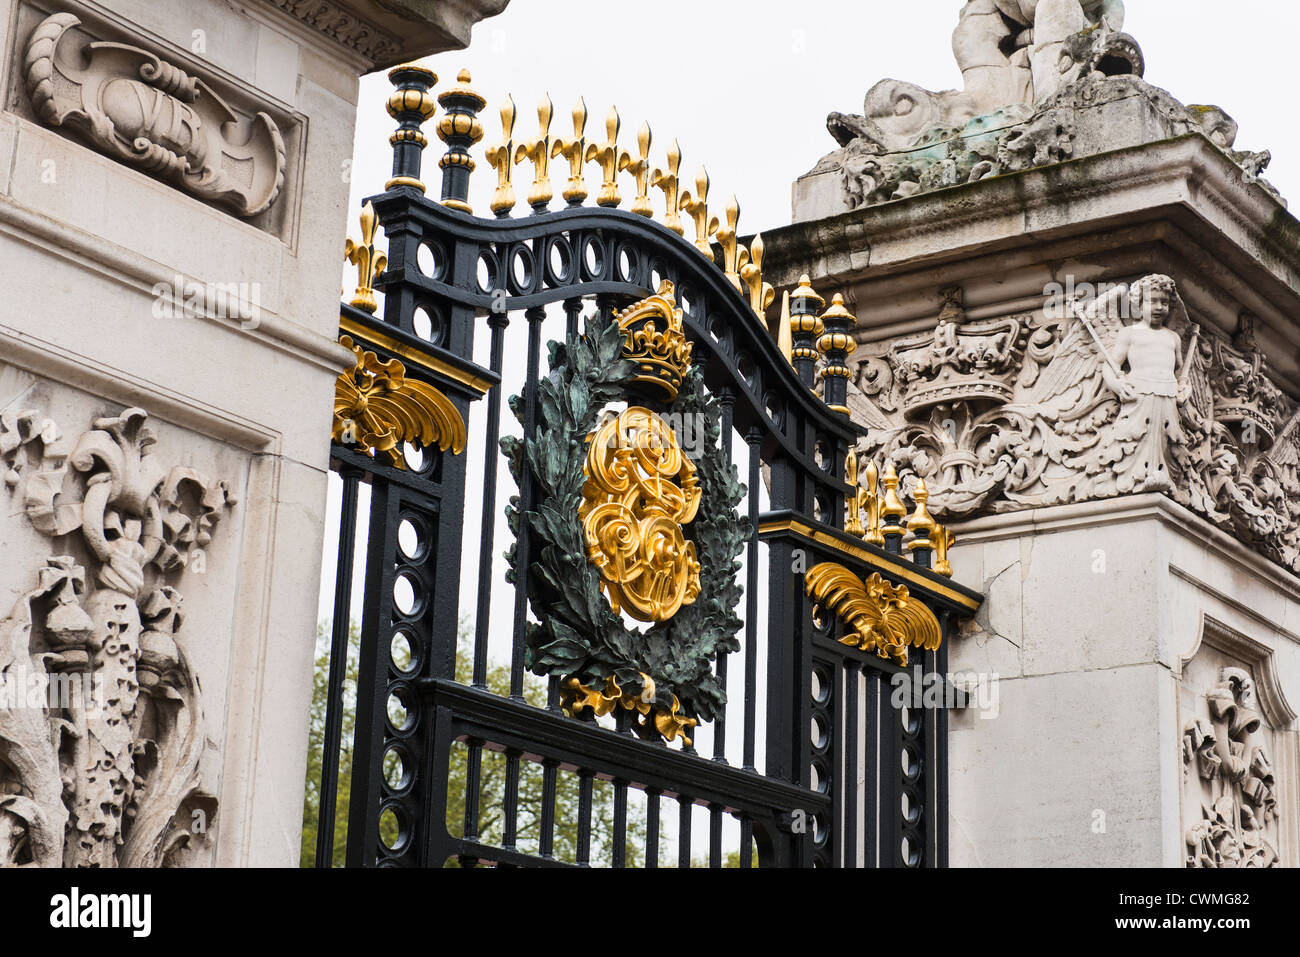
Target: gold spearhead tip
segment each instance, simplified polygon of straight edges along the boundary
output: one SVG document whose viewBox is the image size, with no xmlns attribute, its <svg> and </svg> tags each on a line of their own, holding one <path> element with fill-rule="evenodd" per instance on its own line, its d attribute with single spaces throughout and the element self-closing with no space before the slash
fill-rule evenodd
<svg viewBox="0 0 1300 957">
<path fill-rule="evenodd" d="M 790 296 L 788 291 L 783 293 L 778 330 L 778 346 L 783 356 L 792 364 L 793 338 L 790 322 Z"/>
</svg>

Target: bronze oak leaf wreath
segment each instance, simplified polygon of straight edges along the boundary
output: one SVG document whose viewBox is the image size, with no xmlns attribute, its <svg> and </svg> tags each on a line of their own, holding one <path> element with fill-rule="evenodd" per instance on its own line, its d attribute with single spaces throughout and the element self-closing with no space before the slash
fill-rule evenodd
<svg viewBox="0 0 1300 957">
<path fill-rule="evenodd" d="M 587 440 L 608 405 L 629 398 L 638 366 L 623 355 L 624 335 L 614 320 L 599 326 L 590 320 L 585 335 L 548 343 L 549 376 L 538 383 L 536 428 L 525 438 L 505 437 L 500 444 L 519 487 L 525 460 L 530 470 L 534 507 L 527 512 L 530 560 L 525 586 L 536 621 L 529 624 L 525 662 L 532 672 L 599 687 L 612 677 L 623 694 L 643 695 L 645 674 L 654 682 L 653 707 L 668 713 L 676 696 L 683 716 L 710 721 L 721 713 L 727 697 L 710 664 L 719 656 L 738 651 L 739 556 L 750 534 L 750 521 L 737 510 L 746 492 L 721 452 L 719 402 L 705 391 L 702 373 L 693 366 L 685 376 L 675 401 L 663 411 L 682 416 L 699 416 L 703 424 L 703 443 L 688 452 L 697 469 L 702 500 L 696 517 L 684 531 L 694 544 L 700 567 L 700 595 L 670 618 L 643 631 L 629 630 L 601 591 L 599 573 L 589 560 L 578 508 L 582 505 Z M 519 496 L 513 496 L 506 512 L 515 540 L 508 552 L 507 580 L 520 588 Z M 523 422 L 523 405 L 518 395 L 510 397 L 510 408 Z"/>
</svg>

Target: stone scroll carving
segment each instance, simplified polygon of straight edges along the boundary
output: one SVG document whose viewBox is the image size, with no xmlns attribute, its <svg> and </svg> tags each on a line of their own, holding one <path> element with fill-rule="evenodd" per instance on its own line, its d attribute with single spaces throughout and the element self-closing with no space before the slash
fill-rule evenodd
<svg viewBox="0 0 1300 957">
<path fill-rule="evenodd" d="M 921 478 L 933 490 L 930 510 L 948 520 L 1146 492 L 1162 492 L 1282 565 L 1300 572 L 1300 408 L 1269 380 L 1267 361 L 1254 341 L 1254 318 L 1243 314 L 1238 334 L 1230 341 L 1190 319 L 1172 278 L 1153 274 L 1130 284 L 1117 284 L 1082 304 L 1059 295 L 1040 312 L 972 322 L 965 319 L 960 289 L 946 290 L 935 330 L 865 348 L 848 400 L 855 419 L 871 430 L 858 447 L 862 456 L 892 460 L 907 491 Z"/>
<path fill-rule="evenodd" d="M 1277 835 L 1278 803 L 1273 768 L 1261 736 L 1261 715 L 1255 709 L 1255 685 L 1248 671 L 1235 667 L 1223 668 L 1220 685 L 1207 694 L 1208 716 L 1189 719 L 1183 731 L 1183 758 L 1185 778 L 1198 778 L 1199 809 L 1187 808 L 1192 817 L 1185 834 L 1188 868 L 1263 868 L 1279 866 Z"/>
<path fill-rule="evenodd" d="M 842 186 L 842 208 L 851 209 L 1193 132 L 1202 132 L 1242 167 L 1244 178 L 1277 193 L 1258 175 L 1271 159 L 1270 154 L 1233 151 L 1238 125 L 1216 106 L 1187 106 L 1143 79 L 1146 66 L 1139 44 L 1124 32 L 1124 0 L 967 0 L 953 35 L 953 52 L 963 77 L 963 89 L 935 93 L 899 79 L 882 80 L 866 94 L 862 114 L 830 113 L 826 126 L 841 148 L 825 156 L 808 175 L 838 173 Z M 1131 118 L 1135 110 L 1145 117 L 1141 123 Z"/>
<path fill-rule="evenodd" d="M 176 863 L 179 852 L 204 845 L 217 813 L 216 798 L 204 788 L 200 762 L 213 746 L 207 738 L 199 683 L 180 638 L 184 599 L 177 586 L 188 569 L 201 573 L 215 525 L 234 501 L 227 486 L 184 466 L 165 468 L 155 454 L 155 438 L 143 409 L 97 420 L 65 451 L 55 424 L 32 411 L 0 413 L 0 447 L 6 483 L 33 526 L 53 540 L 55 552 L 33 571 L 34 586 L 0 623 L 0 865 L 91 867 L 152 867 Z"/>
<path fill-rule="evenodd" d="M 68 129 L 101 152 L 176 185 L 200 199 L 228 208 L 241 217 L 255 217 L 272 206 L 285 184 L 286 148 L 278 125 L 263 111 L 248 119 L 234 112 L 205 82 L 140 47 L 113 42 L 93 41 L 78 28 L 81 20 L 69 13 L 58 13 L 40 22 L 27 43 L 24 64 L 26 87 L 37 117 L 49 125 Z"/>
</svg>

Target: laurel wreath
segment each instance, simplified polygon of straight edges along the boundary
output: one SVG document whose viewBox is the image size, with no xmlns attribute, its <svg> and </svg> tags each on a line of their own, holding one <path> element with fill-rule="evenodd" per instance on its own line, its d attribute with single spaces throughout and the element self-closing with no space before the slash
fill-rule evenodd
<svg viewBox="0 0 1300 957">
<path fill-rule="evenodd" d="M 746 491 L 720 450 L 720 403 L 704 389 L 703 374 L 693 366 L 685 376 L 676 398 L 666 412 L 703 417 L 704 441 L 696 465 L 702 498 L 696 519 L 682 530 L 695 545 L 700 568 L 700 595 L 668 621 L 653 624 L 645 631 L 629 630 L 601 591 L 599 574 L 588 558 L 585 538 L 578 514 L 582 501 L 587 440 L 608 404 L 629 398 L 638 366 L 623 354 L 624 335 L 615 321 L 589 322 L 586 335 L 548 344 L 549 376 L 539 382 L 537 425 L 531 436 L 502 438 L 501 445 L 517 483 L 525 463 L 530 467 L 536 505 L 528 513 L 531 561 L 524 586 L 537 621 L 528 625 L 525 664 L 534 674 L 575 678 L 584 685 L 601 686 L 611 675 L 624 694 L 634 694 L 667 712 L 675 694 L 682 714 L 708 721 L 723 713 L 726 691 L 713 673 L 712 661 L 741 647 L 736 637 L 741 624 L 735 612 L 742 593 L 737 560 L 750 534 L 750 522 L 737 511 Z M 515 540 L 507 554 L 510 565 L 506 580 L 520 587 L 519 497 L 513 496 L 506 512 Z M 523 402 L 513 395 L 508 404 L 522 424 Z M 653 698 L 645 697 L 644 673 L 653 680 Z"/>
</svg>

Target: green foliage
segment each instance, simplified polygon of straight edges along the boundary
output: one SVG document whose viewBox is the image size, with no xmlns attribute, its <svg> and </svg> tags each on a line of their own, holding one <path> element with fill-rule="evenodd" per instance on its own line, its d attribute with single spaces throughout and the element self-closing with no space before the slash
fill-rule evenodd
<svg viewBox="0 0 1300 957">
<path fill-rule="evenodd" d="M 302 836 L 300 848 L 300 867 L 313 867 L 315 862 L 326 713 L 326 704 L 328 700 L 329 640 L 326 623 L 318 625 L 315 660 L 312 705 L 310 714 L 308 755 Z M 359 635 L 354 622 L 350 634 L 345 679 L 340 761 L 332 858 L 333 866 L 342 866 L 346 853 L 346 822 L 349 813 L 353 739 L 355 727 L 355 691 L 357 682 Z"/>
<path fill-rule="evenodd" d="M 320 783 L 328 686 L 329 645 L 324 623 L 318 629 L 300 860 L 300 867 L 314 867 L 320 802 Z M 351 780 L 359 638 L 355 623 L 351 631 L 345 684 L 340 763 L 332 862 L 334 867 L 344 865 Z M 506 765 L 504 753 L 483 751 L 481 767 L 479 821 L 480 841 L 487 844 L 501 843 Z M 535 852 L 540 834 L 543 769 L 537 764 L 522 760 L 519 774 L 518 835 L 520 850 Z M 557 776 L 554 852 L 557 859 L 575 861 L 577 852 L 579 787 L 577 776 L 561 771 Z M 597 780 L 593 786 L 591 852 L 592 862 L 608 861 L 613 840 L 614 794 L 610 783 Z M 456 744 L 449 769 L 447 823 L 449 834 L 460 838 L 464 832 L 468 748 L 463 744 Z M 627 867 L 639 867 L 643 862 L 645 822 L 629 809 L 625 848 Z M 464 628 L 458 656 L 456 679 L 468 685 L 472 677 L 472 652 Z M 509 667 L 497 665 L 489 667 L 486 686 L 495 694 L 509 695 Z M 526 674 L 524 690 L 525 699 L 538 707 L 546 705 L 546 682 Z M 396 825 L 381 820 L 381 836 Z"/>
<path fill-rule="evenodd" d="M 701 491 L 701 509 L 688 531 L 695 543 L 701 566 L 701 595 L 672 619 L 639 632 L 628 629 L 602 593 L 598 574 L 588 558 L 585 539 L 577 515 L 582 502 L 586 440 L 607 405 L 627 398 L 637 366 L 622 356 L 623 333 L 612 320 L 562 344 L 549 343 L 550 376 L 538 384 L 538 424 L 525 439 L 506 437 L 500 443 L 518 483 L 526 466 L 531 470 L 538 505 L 527 514 L 535 559 L 525 577 L 518 565 L 517 540 L 508 553 L 511 564 L 508 580 L 528 588 L 529 600 L 540 621 L 529 626 L 527 666 L 537 673 L 575 679 L 599 688 L 611 674 L 625 693 L 640 695 L 645 672 L 655 680 L 655 705 L 667 711 L 676 695 L 684 714 L 710 720 L 722 712 L 726 693 L 710 666 L 718 655 L 740 650 L 735 636 L 741 624 L 734 611 L 741 594 L 737 559 L 749 535 L 749 521 L 736 510 L 746 491 L 718 449 L 720 415 L 717 400 L 707 394 L 699 369 L 689 370 L 670 412 L 701 417 L 705 424 L 704 451 L 697 464 Z M 507 510 L 509 524 L 518 539 L 521 519 L 516 496 Z M 523 405 L 513 396 L 509 405 L 519 417 Z"/>
</svg>

